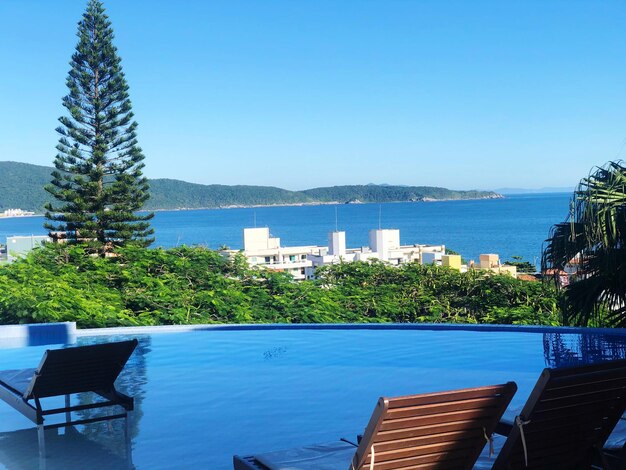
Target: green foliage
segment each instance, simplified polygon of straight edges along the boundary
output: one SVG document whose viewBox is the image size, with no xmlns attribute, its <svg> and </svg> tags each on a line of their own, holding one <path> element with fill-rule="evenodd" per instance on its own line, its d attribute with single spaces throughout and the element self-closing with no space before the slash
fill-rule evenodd
<svg viewBox="0 0 626 470">
<path fill-rule="evenodd" d="M 566 323 L 584 326 L 603 324 L 622 327 L 626 326 L 626 167 L 620 162 L 610 162 L 603 168 L 597 168 L 595 172 L 581 181 L 572 198 L 570 214 L 567 220 L 554 226 L 547 241 L 542 261 L 542 271 L 553 273 L 556 281 L 560 272 L 568 265 L 577 270 L 571 282 L 564 290 L 563 314 Z"/>
<path fill-rule="evenodd" d="M 90 0 L 78 28 L 79 41 L 70 63 L 71 68 L 66 81 L 70 93 L 62 100 L 68 114 L 59 118 L 61 125 L 56 129 L 60 135 L 51 183 L 44 188 L 57 200 L 46 204 L 46 227 L 54 238 L 62 237 L 71 243 L 85 242 L 103 255 L 113 247 L 132 243 L 147 246 L 155 239 L 149 238 L 153 232 L 148 221 L 154 214 L 136 214 L 149 197 L 147 180 L 142 174 L 144 156 L 138 145 L 136 134 L 137 124 L 134 120 L 127 84 L 121 66 L 121 61 L 113 44 L 113 31 L 100 0 Z"/>
<path fill-rule="evenodd" d="M 294 204 L 338 201 L 343 202 L 356 199 L 366 202 L 381 202 L 412 201 L 422 197 L 436 199 L 460 199 L 493 197 L 495 193 L 474 191 L 453 191 L 441 188 L 420 187 L 418 192 L 413 188 L 390 186 L 343 186 L 302 191 L 291 191 L 274 187 L 248 186 L 203 185 L 168 179 L 149 180 L 151 198 L 144 203 L 147 210 L 160 209 L 189 209 L 240 206 Z M 43 188 L 49 181 L 49 175 L 55 168 L 12 162 L 0 162 L 0 205 L 0 211 L 10 208 L 18 208 L 41 212 L 45 202 L 49 202 L 53 199 Z M 359 188 L 370 188 L 367 193 L 362 193 Z"/>
<path fill-rule="evenodd" d="M 554 288 L 539 283 L 520 281 L 508 275 L 497 275 L 475 271 L 464 273 L 443 267 L 421 265 L 414 263 L 392 268 L 381 263 L 346 263 L 320 268 L 319 275 L 326 287 L 345 308 L 358 313 L 361 318 L 377 321 L 408 322 L 445 322 L 558 325 L 560 321 L 557 294 Z"/>
<path fill-rule="evenodd" d="M 413 264 L 393 268 L 380 262 L 369 263 L 357 262 L 321 267 L 317 281 L 294 282 L 289 275 L 250 267 L 240 255 L 228 260 L 216 252 L 200 247 L 183 247 L 168 249 L 149 249 L 131 246 L 120 249 L 115 257 L 102 258 L 88 255 L 82 246 L 48 245 L 9 265 L 0 266 L 0 323 L 16 323 L 76 321 L 80 327 L 99 327 L 103 326 L 212 323 L 420 322 L 497 323 L 559 325 L 558 300 L 556 290 L 547 284 L 519 281 L 507 275 L 490 275 L 473 272 L 465 274 L 445 268 Z"/>
<path fill-rule="evenodd" d="M 517 267 L 517 273 L 536 273 L 537 271 L 536 266 L 529 262 L 524 260 L 519 256 L 513 256 L 511 260 L 505 261 L 504 264 Z"/>
</svg>

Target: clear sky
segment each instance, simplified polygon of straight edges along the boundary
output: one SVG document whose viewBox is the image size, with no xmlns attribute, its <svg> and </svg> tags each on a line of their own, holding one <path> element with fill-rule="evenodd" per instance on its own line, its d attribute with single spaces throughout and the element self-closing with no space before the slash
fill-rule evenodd
<svg viewBox="0 0 626 470">
<path fill-rule="evenodd" d="M 115 42 L 126 74 L 146 160 L 145 174 L 151 178 L 167 177 L 201 183 L 272 185 L 294 190 L 329 185 L 378 183 L 441 186 L 457 189 L 520 187 L 573 186 L 595 166 L 626 155 L 626 1 L 484 1 L 354 0 L 216 1 L 104 0 L 104 4 L 116 34 Z M 65 112 L 61 105 L 71 55 L 76 43 L 76 27 L 87 1 L 71 0 L 0 0 L 0 159 L 51 165 L 55 154 L 57 118 Z"/>
</svg>

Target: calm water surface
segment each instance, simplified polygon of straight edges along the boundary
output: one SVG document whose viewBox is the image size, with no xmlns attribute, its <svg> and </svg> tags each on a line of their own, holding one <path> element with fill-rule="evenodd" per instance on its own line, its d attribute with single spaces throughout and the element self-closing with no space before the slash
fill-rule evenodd
<svg viewBox="0 0 626 470">
<path fill-rule="evenodd" d="M 625 357 L 626 335 L 576 334 L 418 330 L 358 330 L 299 330 L 203 331 L 169 334 L 139 335 L 140 344 L 119 381 L 119 389 L 136 397 L 136 408 L 132 424 L 132 459 L 136 469 L 201 468 L 224 470 L 232 468 L 232 454 L 266 451 L 354 436 L 363 431 L 379 396 L 394 396 L 516 381 L 519 389 L 507 414 L 512 415 L 524 404 L 543 367 L 585 363 Z M 119 468 L 124 454 L 122 423 L 118 421 L 79 426 L 79 435 L 69 437 L 70 446 L 49 448 L 48 468 Z M 0 401 L 0 468 L 36 468 L 37 439 L 31 422 Z M 32 367 L 38 363 L 45 347 L 0 349 L 0 363 L 5 368 Z M 78 338 L 81 344 L 123 338 L 102 337 Z"/>
<path fill-rule="evenodd" d="M 158 246 L 170 247 L 184 244 L 191 245 L 202 244 L 214 249 L 224 245 L 234 248 L 242 248 L 242 231 L 245 227 L 268 226 L 274 236 L 279 237 L 283 246 L 304 245 L 326 245 L 328 232 L 334 230 L 336 221 L 338 229 L 346 231 L 347 244 L 350 248 L 368 245 L 368 231 L 379 226 L 400 229 L 401 243 L 406 244 L 443 244 L 460 253 L 467 259 L 477 259 L 480 253 L 498 253 L 504 261 L 518 255 L 531 262 L 540 257 L 542 243 L 547 237 L 551 226 L 566 219 L 568 212 L 570 194 L 557 193 L 510 196 L 503 199 L 414 203 L 403 203 L 250 208 L 157 212 L 153 222 Z M 0 219 L 0 242 L 7 236 L 18 235 L 44 234 L 42 217 Z"/>
</svg>

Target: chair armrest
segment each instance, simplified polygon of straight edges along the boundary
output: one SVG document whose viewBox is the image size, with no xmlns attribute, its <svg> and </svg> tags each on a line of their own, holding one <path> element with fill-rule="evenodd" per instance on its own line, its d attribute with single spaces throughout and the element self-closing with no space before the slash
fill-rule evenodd
<svg viewBox="0 0 626 470">
<path fill-rule="evenodd" d="M 497 424 L 495 429 L 495 433 L 504 436 L 508 436 L 510 433 L 514 425 L 512 421 L 507 420 L 503 419 Z"/>
<path fill-rule="evenodd" d="M 340 441 L 345 442 L 352 445 L 356 447 L 359 445 L 345 438 L 341 438 Z M 357 441 L 360 442 L 360 441 L 361 440 Z"/>
</svg>

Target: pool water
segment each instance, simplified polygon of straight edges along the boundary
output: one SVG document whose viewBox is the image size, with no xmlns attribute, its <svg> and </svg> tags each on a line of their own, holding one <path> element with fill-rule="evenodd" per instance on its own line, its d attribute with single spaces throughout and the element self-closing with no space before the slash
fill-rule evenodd
<svg viewBox="0 0 626 470">
<path fill-rule="evenodd" d="M 132 463 L 126 458 L 121 420 L 79 426 L 77 435 L 70 432 L 65 436 L 50 435 L 50 442 L 57 438 L 66 442 L 49 448 L 46 468 L 88 468 L 120 468 L 120 462 L 137 469 L 182 468 L 232 469 L 232 455 L 255 453 L 354 436 L 363 431 L 379 396 L 395 396 L 501 383 L 514 380 L 519 388 L 506 414 L 513 416 L 523 405 L 543 368 L 594 362 L 626 357 L 626 335 L 619 332 L 609 335 L 582 333 L 532 332 L 497 330 L 492 331 L 420 329 L 262 329 L 236 331 L 213 329 L 189 332 L 77 337 L 78 345 L 137 337 L 140 343 L 118 382 L 120 390 L 135 397 L 136 408 L 131 421 Z M 0 468 L 37 468 L 37 442 L 32 423 L 4 403 L 0 401 Z M 0 350 L 1 369 L 36 367 L 47 346 Z"/>
</svg>

